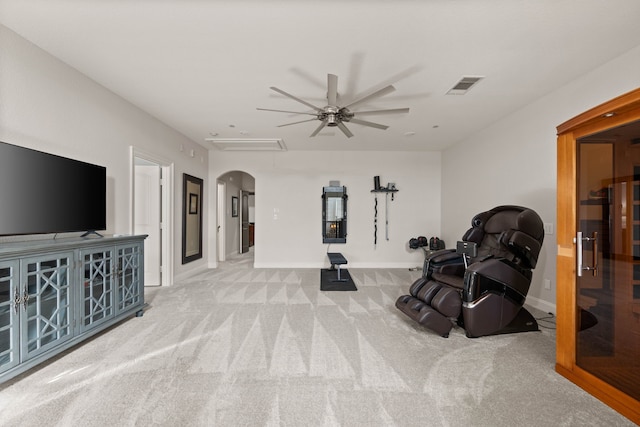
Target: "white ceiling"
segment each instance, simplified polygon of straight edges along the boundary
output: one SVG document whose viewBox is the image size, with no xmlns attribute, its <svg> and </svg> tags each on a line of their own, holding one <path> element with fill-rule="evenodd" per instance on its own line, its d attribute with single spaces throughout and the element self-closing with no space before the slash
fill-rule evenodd
<svg viewBox="0 0 640 427">
<path fill-rule="evenodd" d="M 227 0 L 0 0 L 0 22 L 35 44 L 205 147 L 215 149 L 204 140 L 215 133 L 219 138 L 282 139 L 289 150 L 441 150 L 640 44 L 640 0 L 352 0 Z M 325 106 L 327 73 L 339 75 L 338 91 L 343 100 L 392 83 L 397 91 L 353 110 L 410 107 L 409 114 L 368 116 L 364 119 L 391 126 L 385 131 L 348 123 L 355 137 L 348 139 L 336 128 L 325 128 L 316 138 L 309 137 L 319 123 L 310 122 L 279 128 L 275 126 L 310 118 L 282 113 L 256 111 L 256 107 L 309 112 L 306 107 L 269 89 L 272 85 L 318 106 Z M 463 75 L 486 76 L 464 96 L 445 94 Z"/>
</svg>

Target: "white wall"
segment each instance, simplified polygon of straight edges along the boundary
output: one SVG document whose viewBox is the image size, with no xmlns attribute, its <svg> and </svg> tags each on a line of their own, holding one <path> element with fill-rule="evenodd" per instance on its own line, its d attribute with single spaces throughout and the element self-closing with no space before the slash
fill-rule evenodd
<svg viewBox="0 0 640 427">
<path fill-rule="evenodd" d="M 347 187 L 348 201 L 347 244 L 331 244 L 330 251 L 343 253 L 349 262 L 348 267 L 392 267 L 405 268 L 421 265 L 423 257 L 422 252 L 408 249 L 408 240 L 419 235 L 431 236 L 440 234 L 440 153 L 428 152 L 342 152 L 338 154 L 329 152 L 278 152 L 272 153 L 221 152 L 215 150 L 210 152 L 211 180 L 230 171 L 243 170 L 255 178 L 255 267 L 270 268 L 284 267 L 319 268 L 327 265 L 327 245 L 322 243 L 321 228 L 322 206 L 321 202 L 322 188 L 332 180 L 338 180 Z M 384 214 L 385 210 L 385 195 L 378 195 L 378 243 L 374 248 L 374 196 L 371 192 L 374 175 L 379 175 L 383 185 L 394 181 L 399 190 L 393 202 L 389 201 L 389 241 L 385 240 Z M 210 253 L 210 264 L 215 265 L 216 255 Z M 210 233 L 210 239 L 215 239 L 215 233 Z"/>
<path fill-rule="evenodd" d="M 475 214 L 502 204 L 513 204 L 526 206 L 536 210 L 545 222 L 554 224 L 554 233 L 546 237 L 527 302 L 546 311 L 555 312 L 556 198 L 556 126 L 573 117 L 593 107 L 640 86 L 640 46 L 582 77 L 547 95 L 470 138 L 443 152 L 442 222 L 443 238 L 448 242 L 459 238 L 470 225 L 470 220 Z M 543 279 L 551 279 L 551 290 L 544 290 Z"/>
<path fill-rule="evenodd" d="M 155 156 L 172 161 L 174 165 L 175 208 L 174 213 L 174 274 L 183 276 L 196 269 L 205 267 L 208 254 L 205 240 L 203 259 L 183 266 L 181 262 L 182 174 L 185 172 L 198 177 L 207 178 L 208 156 L 205 149 L 42 50 L 0 24 L 0 140 L 14 144 L 101 165 L 107 167 L 107 234 L 129 233 L 132 229 L 131 202 L 132 173 L 130 149 L 131 145 Z M 209 184 L 205 178 L 205 195 Z M 206 217 L 204 230 L 207 234 Z M 194 149 L 194 157 L 189 156 Z"/>
<path fill-rule="evenodd" d="M 326 247 L 321 240 L 321 191 L 332 180 L 340 180 L 348 189 L 348 236 L 346 245 L 331 245 L 331 251 L 343 251 L 351 267 L 409 267 L 419 265 L 423 254 L 408 249 L 407 242 L 410 237 L 440 235 L 451 246 L 469 226 L 469 220 L 476 213 L 500 204 L 521 204 L 536 209 L 545 222 L 555 223 L 556 171 L 555 126 L 598 104 L 640 86 L 640 46 L 517 112 L 441 154 L 428 152 L 344 152 L 339 157 L 329 152 L 230 153 L 214 151 L 207 154 L 205 149 L 25 40 L 5 27 L 0 26 L 0 140 L 106 166 L 108 177 L 108 233 L 128 233 L 131 229 L 131 145 L 174 163 L 174 271 L 178 277 L 215 264 L 215 227 L 208 227 L 209 220 L 215 221 L 215 209 L 210 209 L 204 221 L 204 259 L 181 266 L 182 173 L 205 178 L 205 203 L 215 208 L 215 179 L 226 172 L 237 170 L 248 172 L 255 178 L 256 204 L 255 267 L 318 267 L 326 265 Z M 529 299 L 544 308 L 555 307 L 555 237 L 547 236 Z M 384 198 L 380 196 L 378 246 L 373 245 L 373 196 L 370 192 L 374 175 L 380 175 L 383 183 L 394 181 L 400 190 L 390 208 L 390 241 L 384 241 Z M 543 290 L 542 278 L 552 279 L 552 290 Z"/>
</svg>

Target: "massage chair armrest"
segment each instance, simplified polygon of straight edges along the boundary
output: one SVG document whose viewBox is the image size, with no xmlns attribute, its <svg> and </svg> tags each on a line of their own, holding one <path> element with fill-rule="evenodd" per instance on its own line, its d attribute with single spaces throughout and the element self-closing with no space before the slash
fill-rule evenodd
<svg viewBox="0 0 640 427">
<path fill-rule="evenodd" d="M 462 259 L 459 263 L 445 264 L 438 267 L 437 272 L 438 273 L 446 275 L 463 277 L 464 276 L 466 268 Z"/>
<path fill-rule="evenodd" d="M 455 249 L 443 249 L 441 250 L 434 251 L 426 255 L 425 259 L 431 262 L 436 263 L 440 263 L 445 262 L 451 259 L 460 258 L 460 254 L 457 254 Z"/>
<path fill-rule="evenodd" d="M 471 302 L 475 301 L 485 294 L 490 293 L 504 295 L 518 304 L 523 304 L 530 286 L 532 275 L 531 270 L 521 268 L 504 258 L 492 258 L 469 265 L 464 275 L 463 302 Z"/>
<path fill-rule="evenodd" d="M 464 272 L 464 262 L 461 254 L 456 253 L 455 249 L 445 249 L 436 251 L 426 256 L 423 267 L 423 277 L 431 277 L 431 274 L 435 272 L 439 273 L 444 272 L 443 269 L 447 271 L 446 274 L 456 274 L 462 276 Z M 462 267 L 462 271 L 458 270 Z"/>
</svg>

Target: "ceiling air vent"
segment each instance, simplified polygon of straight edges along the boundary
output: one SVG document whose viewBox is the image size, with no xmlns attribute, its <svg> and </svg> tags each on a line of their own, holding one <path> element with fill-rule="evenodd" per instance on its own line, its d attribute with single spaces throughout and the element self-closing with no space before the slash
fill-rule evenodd
<svg viewBox="0 0 640 427">
<path fill-rule="evenodd" d="M 282 139 L 256 139 L 234 138 L 206 138 L 205 140 L 218 149 L 222 151 L 286 151 L 286 147 Z"/>
<path fill-rule="evenodd" d="M 476 84 L 485 77 L 481 76 L 464 76 L 446 93 L 449 95 L 461 95 L 465 94 Z"/>
</svg>

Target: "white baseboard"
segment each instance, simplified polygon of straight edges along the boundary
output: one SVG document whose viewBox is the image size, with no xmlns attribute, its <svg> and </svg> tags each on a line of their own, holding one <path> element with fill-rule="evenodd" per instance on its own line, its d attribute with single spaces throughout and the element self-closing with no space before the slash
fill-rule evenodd
<svg viewBox="0 0 640 427">
<path fill-rule="evenodd" d="M 526 304 L 532 307 L 545 312 L 546 313 L 551 313 L 556 314 L 556 305 L 547 301 L 531 296 L 527 296 L 526 300 Z"/>
<path fill-rule="evenodd" d="M 422 266 L 415 263 L 408 263 L 404 262 L 398 263 L 385 263 L 358 262 L 354 263 L 348 263 L 340 267 L 347 268 L 358 269 L 362 268 L 373 269 L 406 269 L 419 267 L 421 270 Z M 329 268 L 330 266 L 327 260 L 326 262 L 300 263 L 292 263 L 288 262 L 278 263 L 254 263 L 254 268 L 285 268 L 316 269 Z"/>
</svg>

